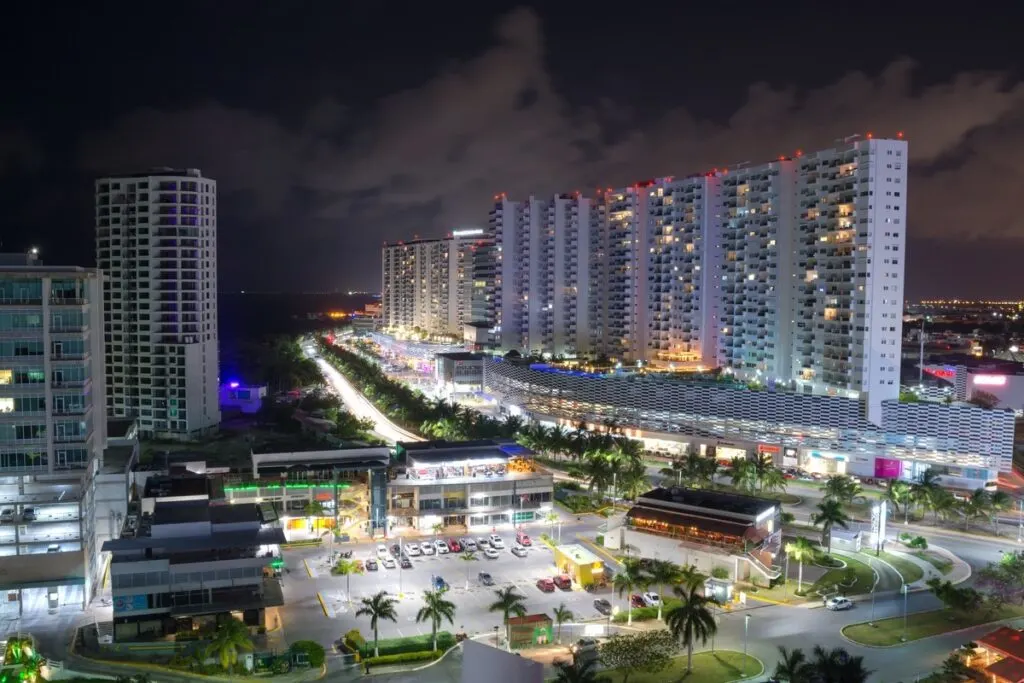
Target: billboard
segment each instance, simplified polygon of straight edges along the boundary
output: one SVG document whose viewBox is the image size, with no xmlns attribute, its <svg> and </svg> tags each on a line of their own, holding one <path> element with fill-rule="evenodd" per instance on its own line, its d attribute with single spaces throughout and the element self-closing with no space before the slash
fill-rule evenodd
<svg viewBox="0 0 1024 683">
<path fill-rule="evenodd" d="M 130 612 L 134 611 L 145 610 L 149 608 L 148 601 L 148 595 L 117 596 L 113 596 L 113 612 Z"/>
<path fill-rule="evenodd" d="M 899 478 L 902 474 L 902 460 L 876 457 L 874 463 L 874 474 L 875 478 L 892 479 Z"/>
</svg>

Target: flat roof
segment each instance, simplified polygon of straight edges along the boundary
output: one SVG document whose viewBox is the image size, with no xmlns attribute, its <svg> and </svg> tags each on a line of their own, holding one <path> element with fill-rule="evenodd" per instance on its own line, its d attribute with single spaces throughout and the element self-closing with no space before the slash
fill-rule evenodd
<svg viewBox="0 0 1024 683">
<path fill-rule="evenodd" d="M 575 561 L 582 564 L 591 564 L 603 561 L 598 556 L 580 544 L 564 544 L 556 547 L 556 551 L 561 553 L 569 557 Z"/>
<path fill-rule="evenodd" d="M 535 454 L 529 449 L 514 442 L 501 442 L 493 440 L 481 440 L 458 442 L 440 440 L 420 442 L 399 442 L 396 449 L 405 456 L 406 460 L 421 463 L 436 463 L 450 461 L 501 458 L 506 459 L 518 456 L 527 457 Z"/>
<path fill-rule="evenodd" d="M 482 360 L 486 358 L 485 354 L 469 352 L 448 352 L 446 353 L 442 353 L 436 354 L 436 356 L 451 360 L 461 361 L 476 360 Z"/>
<path fill-rule="evenodd" d="M 207 500 L 189 501 L 167 501 L 157 500 L 154 508 L 153 525 L 189 523 L 210 521 L 210 507 Z"/>
<path fill-rule="evenodd" d="M 366 447 L 364 448 L 340 449 L 298 452 L 252 453 L 251 458 L 254 468 L 259 469 L 276 466 L 286 469 L 291 466 L 316 465 L 325 466 L 334 465 L 348 469 L 376 467 L 386 467 L 391 461 L 390 449 L 383 447 Z"/>
<path fill-rule="evenodd" d="M 85 583 L 85 567 L 83 551 L 67 551 L 54 553 L 41 553 L 0 557 L 0 590 L 11 590 L 20 588 L 45 587 L 67 585 L 79 585 Z"/>
<path fill-rule="evenodd" d="M 125 472 L 131 463 L 132 458 L 135 452 L 135 446 L 123 445 L 112 445 L 104 449 L 103 460 L 102 473 L 107 474 L 120 474 Z"/>
<path fill-rule="evenodd" d="M 107 428 L 107 433 L 109 438 L 125 438 L 136 424 L 135 418 L 126 418 L 108 417 L 106 422 Z"/>
<path fill-rule="evenodd" d="M 169 550 L 192 551 L 214 550 L 220 548 L 234 548 L 281 544 L 286 542 L 283 530 L 279 528 L 261 528 L 215 532 L 204 535 L 173 537 L 151 537 L 119 538 L 105 541 L 102 547 L 102 551 L 140 551 L 148 548 Z"/>
<path fill-rule="evenodd" d="M 261 510 L 260 505 L 255 503 L 236 503 L 232 504 L 210 505 L 208 508 L 210 521 L 214 524 L 236 523 L 247 522 L 264 522 Z"/>
<path fill-rule="evenodd" d="M 737 519 L 727 519 L 717 516 L 713 512 L 705 514 L 688 513 L 684 511 L 657 507 L 649 507 L 639 504 L 632 507 L 626 514 L 627 519 L 633 520 L 638 519 L 650 522 L 657 522 L 673 526 L 688 527 L 695 527 L 706 532 L 712 532 L 734 537 L 741 538 L 750 536 L 752 531 L 757 529 L 752 521 L 748 522 Z"/>
<path fill-rule="evenodd" d="M 208 478 L 204 475 L 184 474 L 177 474 L 173 476 L 167 475 L 160 475 L 149 477 L 146 481 L 143 498 L 151 498 L 197 496 L 209 496 Z"/>
<path fill-rule="evenodd" d="M 1024 661 L 1024 632 L 1006 626 L 1002 626 L 977 639 L 977 642 L 987 648 L 995 650 L 1006 656 Z"/>
<path fill-rule="evenodd" d="M 640 495 L 636 503 L 669 503 L 694 507 L 717 512 L 730 513 L 754 517 L 779 506 L 777 501 L 739 494 L 716 491 L 675 487 L 671 488 L 659 487 Z"/>
</svg>

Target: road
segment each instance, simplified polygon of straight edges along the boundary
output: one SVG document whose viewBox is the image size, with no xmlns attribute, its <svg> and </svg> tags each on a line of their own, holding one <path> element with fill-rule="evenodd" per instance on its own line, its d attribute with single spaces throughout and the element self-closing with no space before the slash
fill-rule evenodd
<svg viewBox="0 0 1024 683">
<path fill-rule="evenodd" d="M 304 343 L 303 349 L 307 356 L 315 361 L 328 383 L 342 401 L 349 412 L 360 419 L 370 419 L 374 424 L 374 433 L 390 445 L 400 441 L 422 441 L 423 439 L 397 426 L 390 420 L 344 378 L 342 374 L 319 355 L 312 343 Z"/>
</svg>

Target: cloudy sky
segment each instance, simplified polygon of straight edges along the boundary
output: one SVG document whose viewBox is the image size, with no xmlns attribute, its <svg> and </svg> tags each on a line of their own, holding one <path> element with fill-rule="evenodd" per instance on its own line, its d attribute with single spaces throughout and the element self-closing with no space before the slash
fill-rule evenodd
<svg viewBox="0 0 1024 683">
<path fill-rule="evenodd" d="M 908 296 L 1024 296 L 1024 215 L 1012 204 L 1024 188 L 1024 52 L 1018 49 L 1019 8 L 987 18 L 900 11 L 900 3 L 856 3 L 848 12 L 810 2 L 651 5 L 455 3 L 245 2 L 23 3 L 0 27 L 7 94 L 0 106 L 0 195 L 6 209 L 0 232 L 5 251 L 41 244 L 48 262 L 93 264 L 92 177 L 103 173 L 156 166 L 196 166 L 219 182 L 221 289 L 379 289 L 379 245 L 386 240 L 442 235 L 453 228 L 483 224 L 494 193 L 522 196 L 620 185 L 661 175 L 680 175 L 829 145 L 834 139 L 856 133 L 904 134 L 910 141 Z"/>
</svg>

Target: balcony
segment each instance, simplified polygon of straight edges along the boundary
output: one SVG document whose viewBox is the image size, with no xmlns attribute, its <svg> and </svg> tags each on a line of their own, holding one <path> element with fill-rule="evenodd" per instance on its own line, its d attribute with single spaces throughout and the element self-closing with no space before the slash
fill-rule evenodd
<svg viewBox="0 0 1024 683">
<path fill-rule="evenodd" d="M 52 297 L 48 300 L 51 306 L 69 306 L 80 307 L 88 304 L 88 300 L 84 298 L 60 297 Z"/>
<path fill-rule="evenodd" d="M 24 297 L 4 298 L 0 298 L 0 306 L 42 306 L 42 297 L 26 296 Z"/>
</svg>

